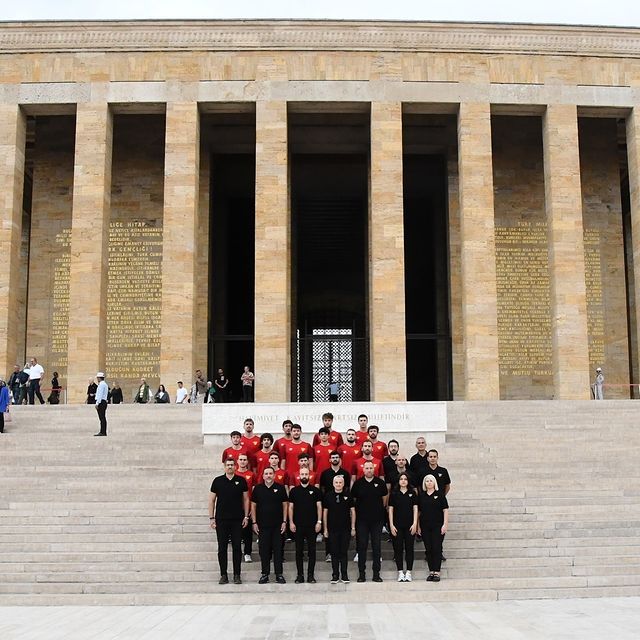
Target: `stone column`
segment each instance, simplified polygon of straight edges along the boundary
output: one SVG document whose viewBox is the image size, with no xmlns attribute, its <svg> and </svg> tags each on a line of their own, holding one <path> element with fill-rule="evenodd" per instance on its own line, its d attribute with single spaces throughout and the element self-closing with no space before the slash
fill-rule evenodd
<svg viewBox="0 0 640 640">
<path fill-rule="evenodd" d="M 18 324 L 19 310 L 18 296 L 21 277 L 26 265 L 20 265 L 20 255 L 22 235 L 22 214 L 26 129 L 26 119 L 18 104 L 0 105 L 0 376 L 9 376 L 13 371 L 13 366 L 18 363 L 18 356 L 22 359 L 24 354 L 17 352 L 20 328 Z"/>
<path fill-rule="evenodd" d="M 551 308 L 554 384 L 554 398 L 559 399 L 588 399 L 590 394 L 589 387 L 589 361 L 581 183 L 577 120 L 577 107 L 573 105 L 549 105 L 543 118 L 543 128 L 545 203 L 547 219 L 549 266 L 551 289 Z"/>
<path fill-rule="evenodd" d="M 291 399 L 291 255 L 289 177 L 287 131 L 287 103 L 282 101 L 256 103 L 255 266 L 255 345 L 254 350 L 256 383 L 255 400 L 259 402 L 285 402 Z"/>
<path fill-rule="evenodd" d="M 630 202 L 631 236 L 633 263 L 633 277 L 628 279 L 633 283 L 633 291 L 630 299 L 634 305 L 633 309 L 630 308 L 631 320 L 630 325 L 631 331 L 635 330 L 635 336 L 632 336 L 631 345 L 635 347 L 635 353 L 631 353 L 631 360 L 636 372 L 640 358 L 638 346 L 640 344 L 640 214 L 640 107 L 635 107 L 626 120 L 626 132 Z M 636 378 L 633 383 L 639 383 Z"/>
<path fill-rule="evenodd" d="M 163 229 L 161 338 L 160 372 L 161 382 L 168 388 L 175 388 L 177 380 L 182 380 L 188 389 L 194 380 L 196 335 L 196 288 L 197 246 L 196 237 L 198 222 L 200 172 L 199 164 L 200 150 L 199 115 L 197 101 L 167 103 L 166 112 Z M 206 362 L 206 354 L 199 354 L 202 362 Z"/>
<path fill-rule="evenodd" d="M 462 310 L 462 323 L 465 387 L 464 400 L 499 400 L 499 363 L 498 342 L 493 180 L 490 105 L 486 103 L 461 103 L 458 117 L 458 145 Z"/>
<path fill-rule="evenodd" d="M 108 235 L 110 212 L 113 122 L 107 102 L 77 104 L 75 144 L 69 296 L 68 357 L 67 385 L 69 402 L 82 402 L 86 397 L 86 390 L 89 378 L 93 378 L 98 370 L 104 370 L 106 353 L 106 304 L 108 261 Z"/>
<path fill-rule="evenodd" d="M 406 339 L 404 273 L 403 177 L 402 158 L 402 106 L 400 102 L 383 103 L 373 102 L 371 106 L 371 158 L 370 171 L 369 260 L 370 270 L 369 279 L 370 359 L 371 401 L 406 401 Z"/>
</svg>

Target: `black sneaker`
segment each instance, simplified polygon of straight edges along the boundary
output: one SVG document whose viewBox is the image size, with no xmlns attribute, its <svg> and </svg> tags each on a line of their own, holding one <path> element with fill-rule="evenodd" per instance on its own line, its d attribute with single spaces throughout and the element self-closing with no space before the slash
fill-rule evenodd
<svg viewBox="0 0 640 640">
<path fill-rule="evenodd" d="M 366 582 L 366 579 L 365 574 L 359 574 L 358 579 L 357 577 L 357 582 L 360 583 Z"/>
<path fill-rule="evenodd" d="M 269 575 L 267 574 L 262 574 L 258 582 L 260 584 L 265 584 L 269 582 Z"/>
<path fill-rule="evenodd" d="M 441 555 L 441 560 L 442 562 L 446 562 L 447 560 L 447 558 L 443 555 Z"/>
<path fill-rule="evenodd" d="M 349 584 L 350 582 L 350 580 L 348 576 L 343 576 L 342 579 L 341 579 L 344 584 Z"/>
<path fill-rule="evenodd" d="M 233 583 L 237 585 L 238 585 L 242 584 L 242 580 L 240 575 L 238 574 L 237 574 L 233 576 Z"/>
<path fill-rule="evenodd" d="M 219 584 L 222 585 L 230 584 L 229 583 L 229 579 L 227 575 L 222 575 L 219 580 Z"/>
<path fill-rule="evenodd" d="M 300 575 L 298 575 L 295 580 L 295 583 L 298 584 L 304 583 L 304 576 Z"/>
<path fill-rule="evenodd" d="M 283 575 L 277 575 L 276 578 L 276 582 L 279 584 L 286 584 L 286 580 Z"/>
<path fill-rule="evenodd" d="M 383 580 L 379 574 L 374 574 L 373 578 L 373 582 L 379 583 L 383 582 Z"/>
<path fill-rule="evenodd" d="M 313 574 L 310 574 L 307 579 L 307 583 L 315 584 L 316 582 L 316 580 Z"/>
</svg>

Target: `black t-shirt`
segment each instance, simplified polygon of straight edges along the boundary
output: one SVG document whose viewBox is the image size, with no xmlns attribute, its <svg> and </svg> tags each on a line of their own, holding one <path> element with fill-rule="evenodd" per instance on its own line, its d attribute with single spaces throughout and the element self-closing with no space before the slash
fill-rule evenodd
<svg viewBox="0 0 640 640">
<path fill-rule="evenodd" d="M 395 472 L 396 468 L 396 463 L 394 459 L 389 455 L 384 457 L 382 461 L 384 472 L 384 476 L 387 482 L 389 481 L 389 475 Z"/>
<path fill-rule="evenodd" d="M 437 481 L 438 487 L 439 492 L 444 495 L 445 486 L 451 483 L 451 480 L 447 469 L 436 465 L 436 469 L 432 469 L 429 465 L 427 467 L 425 475 L 433 475 Z"/>
<path fill-rule="evenodd" d="M 425 491 L 419 494 L 418 502 L 420 515 L 420 520 L 423 526 L 440 527 L 444 521 L 444 510 L 449 508 L 446 497 L 438 492 L 428 495 Z"/>
<path fill-rule="evenodd" d="M 392 491 L 396 487 L 401 472 L 398 472 L 397 468 L 395 465 L 394 468 L 388 475 L 385 471 L 385 479 L 387 483 L 391 485 Z M 406 473 L 409 479 L 409 483 L 413 488 L 417 489 L 419 488 L 416 474 L 407 469 L 401 473 Z"/>
<path fill-rule="evenodd" d="M 400 491 L 392 491 L 389 500 L 389 506 L 394 508 L 393 520 L 395 527 L 409 528 L 413 523 L 413 507 L 418 504 L 418 497 L 416 489 L 411 489 L 404 493 Z"/>
<path fill-rule="evenodd" d="M 210 491 L 216 494 L 215 516 L 217 520 L 222 520 L 243 519 L 245 515 L 243 501 L 243 493 L 248 491 L 248 486 L 246 481 L 242 476 L 235 475 L 230 479 L 224 474 L 215 478 L 212 483 Z"/>
<path fill-rule="evenodd" d="M 340 530 L 351 530 L 351 518 L 350 511 L 353 506 L 353 499 L 346 492 L 336 493 L 333 489 L 323 497 L 323 508 L 327 510 L 327 523 L 329 532 Z"/>
<path fill-rule="evenodd" d="M 289 502 L 294 506 L 294 515 L 293 520 L 295 525 L 304 527 L 315 526 L 318 520 L 317 503 L 322 501 L 322 495 L 320 491 L 317 487 L 310 485 L 305 486 L 299 485 L 291 489 L 289 496 Z"/>
<path fill-rule="evenodd" d="M 416 478 L 420 486 L 424 477 L 427 473 L 427 468 L 429 467 L 428 456 L 426 452 L 424 456 L 422 456 L 418 453 L 414 454 L 411 458 L 409 464 L 409 468 L 416 476 Z"/>
<path fill-rule="evenodd" d="M 368 523 L 379 522 L 384 522 L 386 519 L 386 514 L 382 498 L 388 494 L 385 482 L 380 477 L 374 476 L 370 481 L 363 477 L 357 480 L 352 487 L 351 494 L 355 502 L 357 518 Z"/>
<path fill-rule="evenodd" d="M 259 527 L 267 527 L 280 526 L 284 520 L 282 511 L 282 504 L 287 502 L 287 496 L 285 486 L 274 482 L 271 487 L 267 487 L 263 482 L 254 487 L 252 492 L 251 501 L 256 504 L 256 520 Z"/>
<path fill-rule="evenodd" d="M 351 475 L 348 471 L 341 467 L 338 471 L 334 471 L 331 467 L 322 472 L 319 484 L 323 493 L 327 493 L 333 490 L 333 479 L 337 476 L 343 476 L 345 479 L 344 487 L 347 492 L 349 488 L 351 479 Z"/>
</svg>

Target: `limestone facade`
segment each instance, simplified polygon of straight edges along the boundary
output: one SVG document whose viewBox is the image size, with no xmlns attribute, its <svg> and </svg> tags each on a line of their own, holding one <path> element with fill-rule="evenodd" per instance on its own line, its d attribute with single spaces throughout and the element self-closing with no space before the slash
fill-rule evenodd
<svg viewBox="0 0 640 640">
<path fill-rule="evenodd" d="M 370 115 L 369 334 L 371 400 L 402 400 L 406 397 L 403 232 L 403 113 L 417 106 L 425 113 L 455 115 L 458 125 L 457 138 L 446 153 L 449 234 L 448 269 L 453 397 L 457 399 L 586 398 L 594 366 L 604 367 L 612 397 L 628 397 L 627 387 L 638 370 L 636 309 L 640 237 L 623 226 L 627 198 L 631 231 L 637 230 L 640 213 L 640 140 L 637 109 L 640 104 L 640 34 L 639 30 L 503 25 L 273 22 L 265 23 L 13 23 L 0 26 L 0 125 L 2 200 L 0 235 L 0 375 L 33 354 L 43 361 L 48 374 L 61 368 L 73 401 L 82 401 L 88 378 L 118 357 L 108 326 L 117 309 L 108 292 L 117 260 L 108 246 L 114 223 L 141 220 L 152 238 L 145 261 L 136 263 L 148 281 L 160 282 L 159 301 L 146 300 L 145 323 L 139 327 L 149 351 L 147 377 L 173 388 L 178 378 L 190 383 L 195 367 L 206 367 L 209 252 L 209 159 L 200 146 L 199 121 L 202 110 L 248 105 L 255 110 L 255 369 L 262 381 L 256 388 L 257 400 L 287 401 L 291 393 L 291 241 L 288 112 L 291 105 L 368 105 Z M 150 154 L 131 148 L 120 162 L 115 155 L 114 121 L 126 113 L 157 119 L 165 134 Z M 21 256 L 23 205 L 29 207 L 29 263 Z M 26 133 L 28 119 L 35 119 L 35 146 L 30 149 Z M 31 201 L 23 204 L 25 175 L 32 180 Z M 17 283 L 28 270 L 28 296 Z M 633 251 L 624 251 L 625 238 L 633 238 Z"/>
</svg>

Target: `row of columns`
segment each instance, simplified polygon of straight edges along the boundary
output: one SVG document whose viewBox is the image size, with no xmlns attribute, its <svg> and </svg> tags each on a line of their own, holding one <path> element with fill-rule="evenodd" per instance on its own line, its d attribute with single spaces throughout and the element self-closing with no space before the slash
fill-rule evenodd
<svg viewBox="0 0 640 640">
<path fill-rule="evenodd" d="M 105 366 L 106 304 L 113 116 L 107 103 L 77 105 L 70 277 L 68 379 L 71 400 L 83 397 L 84 380 Z M 588 396 L 589 368 L 582 209 L 576 105 L 548 105 L 543 118 L 544 169 L 550 267 L 555 398 L 579 398 Z M 286 101 L 256 102 L 255 371 L 261 373 L 256 401 L 289 401 L 291 349 L 291 249 Z M 458 116 L 458 147 L 462 301 L 461 331 L 464 344 L 464 399 L 499 399 L 497 303 L 490 103 L 461 103 Z M 371 160 L 369 228 L 370 254 L 370 328 L 371 400 L 398 401 L 406 399 L 402 147 L 402 104 L 397 102 L 371 104 Z M 200 142 L 198 104 L 192 101 L 166 104 L 166 120 L 160 376 L 163 381 L 189 380 L 200 354 L 195 351 L 196 261 Z M 18 315 L 17 280 L 21 235 L 26 119 L 19 105 L 1 105 L 0 110 L 0 201 L 2 205 L 0 235 L 0 372 L 10 371 L 17 358 Z M 636 288 L 640 287 L 640 126 L 635 112 L 628 118 L 627 131 Z"/>
</svg>

